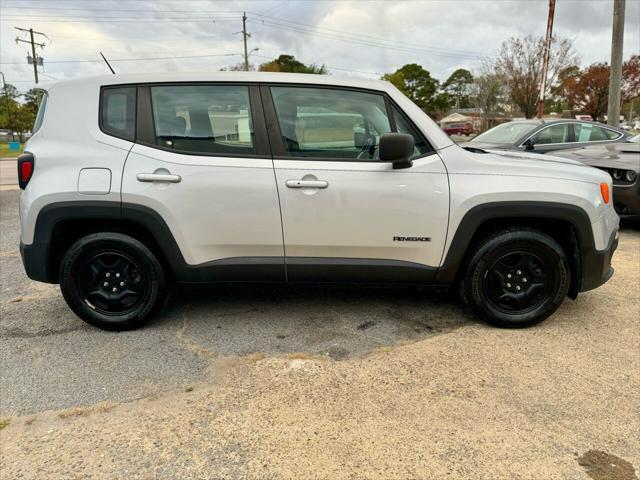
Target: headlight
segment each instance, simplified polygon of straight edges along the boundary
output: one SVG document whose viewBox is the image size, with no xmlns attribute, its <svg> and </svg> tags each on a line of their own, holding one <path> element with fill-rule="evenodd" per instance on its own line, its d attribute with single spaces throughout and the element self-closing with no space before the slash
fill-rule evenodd
<svg viewBox="0 0 640 480">
<path fill-rule="evenodd" d="M 627 170 L 625 174 L 625 179 L 629 182 L 634 182 L 637 176 L 636 172 L 635 172 L 631 170 Z"/>
<path fill-rule="evenodd" d="M 623 171 L 615 169 L 614 171 L 613 169 L 613 179 L 618 180 L 620 180 L 621 179 L 623 175 Z"/>
</svg>

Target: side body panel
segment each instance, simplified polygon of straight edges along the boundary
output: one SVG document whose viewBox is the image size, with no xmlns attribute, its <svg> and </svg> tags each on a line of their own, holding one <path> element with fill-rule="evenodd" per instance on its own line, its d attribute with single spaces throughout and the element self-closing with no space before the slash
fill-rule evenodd
<svg viewBox="0 0 640 480">
<path fill-rule="evenodd" d="M 438 266 L 445 243 L 449 196 L 446 172 L 437 153 L 415 160 L 412 168 L 394 171 L 389 163 L 336 162 L 297 160 L 275 160 L 276 177 L 280 194 L 287 259 L 294 257 L 325 257 L 396 260 L 434 267 Z M 326 189 L 293 189 L 286 186 L 288 180 L 308 179 L 312 177 L 329 183 Z"/>
<path fill-rule="evenodd" d="M 22 224 L 21 241 L 25 244 L 32 244 L 37 216 L 43 207 L 52 203 L 74 201 L 102 201 L 109 202 L 120 201 L 120 181 L 127 154 L 134 143 L 106 135 L 98 127 L 100 85 L 79 80 L 54 85 L 50 90 L 42 127 L 31 137 L 25 146 L 25 151 L 31 152 L 35 158 L 35 166 L 32 178 L 20 197 L 20 211 Z M 103 178 L 110 177 L 109 185 L 102 181 L 98 192 L 87 190 L 81 194 L 79 187 L 80 173 L 84 168 L 103 169 Z"/>
<path fill-rule="evenodd" d="M 249 159 L 186 155 L 164 151 L 136 144 L 128 158 L 123 178 L 122 203 L 140 205 L 156 211 L 165 221 L 173 235 L 187 264 L 193 266 L 231 257 L 277 257 L 282 259 L 284 255 L 281 224 L 277 193 L 275 187 L 271 159 Z M 139 182 L 137 174 L 160 172 L 180 175 L 180 183 L 150 182 Z"/>
</svg>

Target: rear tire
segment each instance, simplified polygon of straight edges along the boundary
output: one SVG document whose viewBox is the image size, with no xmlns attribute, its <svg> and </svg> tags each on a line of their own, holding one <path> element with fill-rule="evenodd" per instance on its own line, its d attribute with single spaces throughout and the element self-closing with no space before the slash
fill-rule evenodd
<svg viewBox="0 0 640 480">
<path fill-rule="evenodd" d="M 567 295 L 570 282 L 570 272 L 568 260 L 561 246 L 552 238 L 544 233 L 534 229 L 520 228 L 512 228 L 499 231 L 482 240 L 471 255 L 463 278 L 461 292 L 465 300 L 476 314 L 484 321 L 494 326 L 510 328 L 520 328 L 539 323 L 554 313 Z"/>
<path fill-rule="evenodd" d="M 165 275 L 161 264 L 149 248 L 138 240 L 124 234 L 108 232 L 102 232 L 86 236 L 78 240 L 67 250 L 61 262 L 59 275 L 61 291 L 69 307 L 84 321 L 101 329 L 119 331 L 139 328 L 152 319 L 162 307 L 167 297 L 167 289 Z"/>
</svg>

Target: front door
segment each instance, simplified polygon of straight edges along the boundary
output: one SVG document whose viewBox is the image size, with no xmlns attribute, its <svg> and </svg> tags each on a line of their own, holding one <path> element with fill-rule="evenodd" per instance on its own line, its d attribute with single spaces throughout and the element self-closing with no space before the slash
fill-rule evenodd
<svg viewBox="0 0 640 480">
<path fill-rule="evenodd" d="M 131 204 L 144 206 L 159 214 L 170 229 L 188 269 L 185 280 L 202 281 L 229 280 L 285 280 L 283 241 L 279 204 L 264 120 L 261 110 L 258 87 L 234 84 L 167 84 L 143 86 L 138 89 L 138 138 L 127 159 L 122 186 L 123 211 Z"/>
<path fill-rule="evenodd" d="M 433 277 L 441 259 L 446 235 L 449 198 L 447 175 L 443 163 L 406 117 L 382 93 L 334 88 L 274 86 L 262 88 L 262 97 L 271 133 L 275 172 L 281 205 L 288 279 L 292 281 L 354 281 L 428 283 Z M 391 164 L 379 161 L 378 142 L 380 135 L 392 131 L 412 134 L 416 141 L 413 167 L 394 171 Z"/>
</svg>

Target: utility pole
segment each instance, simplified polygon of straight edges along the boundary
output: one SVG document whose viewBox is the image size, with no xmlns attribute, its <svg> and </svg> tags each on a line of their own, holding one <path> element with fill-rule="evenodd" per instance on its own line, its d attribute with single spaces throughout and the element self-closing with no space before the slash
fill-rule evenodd
<svg viewBox="0 0 640 480">
<path fill-rule="evenodd" d="M 245 71 L 249 71 L 248 49 L 247 48 L 247 38 L 251 36 L 250 35 L 246 30 L 246 21 L 247 19 L 246 12 L 243 12 L 242 23 L 243 21 L 243 28 L 242 32 L 244 45 L 244 69 Z"/>
<path fill-rule="evenodd" d="M 16 43 L 27 43 L 31 45 L 32 60 L 34 71 L 34 76 L 36 85 L 38 82 L 38 72 L 37 68 L 38 64 L 43 65 L 42 57 L 37 57 L 35 47 L 38 46 L 42 48 L 46 47 L 44 43 L 36 43 L 34 40 L 34 34 L 41 35 L 48 39 L 47 35 L 41 32 L 34 31 L 32 28 L 26 29 L 17 27 L 13 27 L 17 30 L 24 32 L 28 32 L 30 36 L 30 42 L 16 37 Z"/>
<path fill-rule="evenodd" d="M 544 111 L 544 105 L 547 73 L 552 39 L 552 35 L 555 6 L 555 0 L 549 0 L 549 9 L 547 27 L 543 56 L 543 64 L 541 76 L 539 98 L 537 108 L 537 117 L 542 118 Z"/>
<path fill-rule="evenodd" d="M 607 124 L 617 127 L 619 126 L 621 95 L 622 60 L 623 46 L 624 24 L 625 8 L 625 0 L 614 0 L 611 58 L 611 62 L 609 86 Z"/>
</svg>

